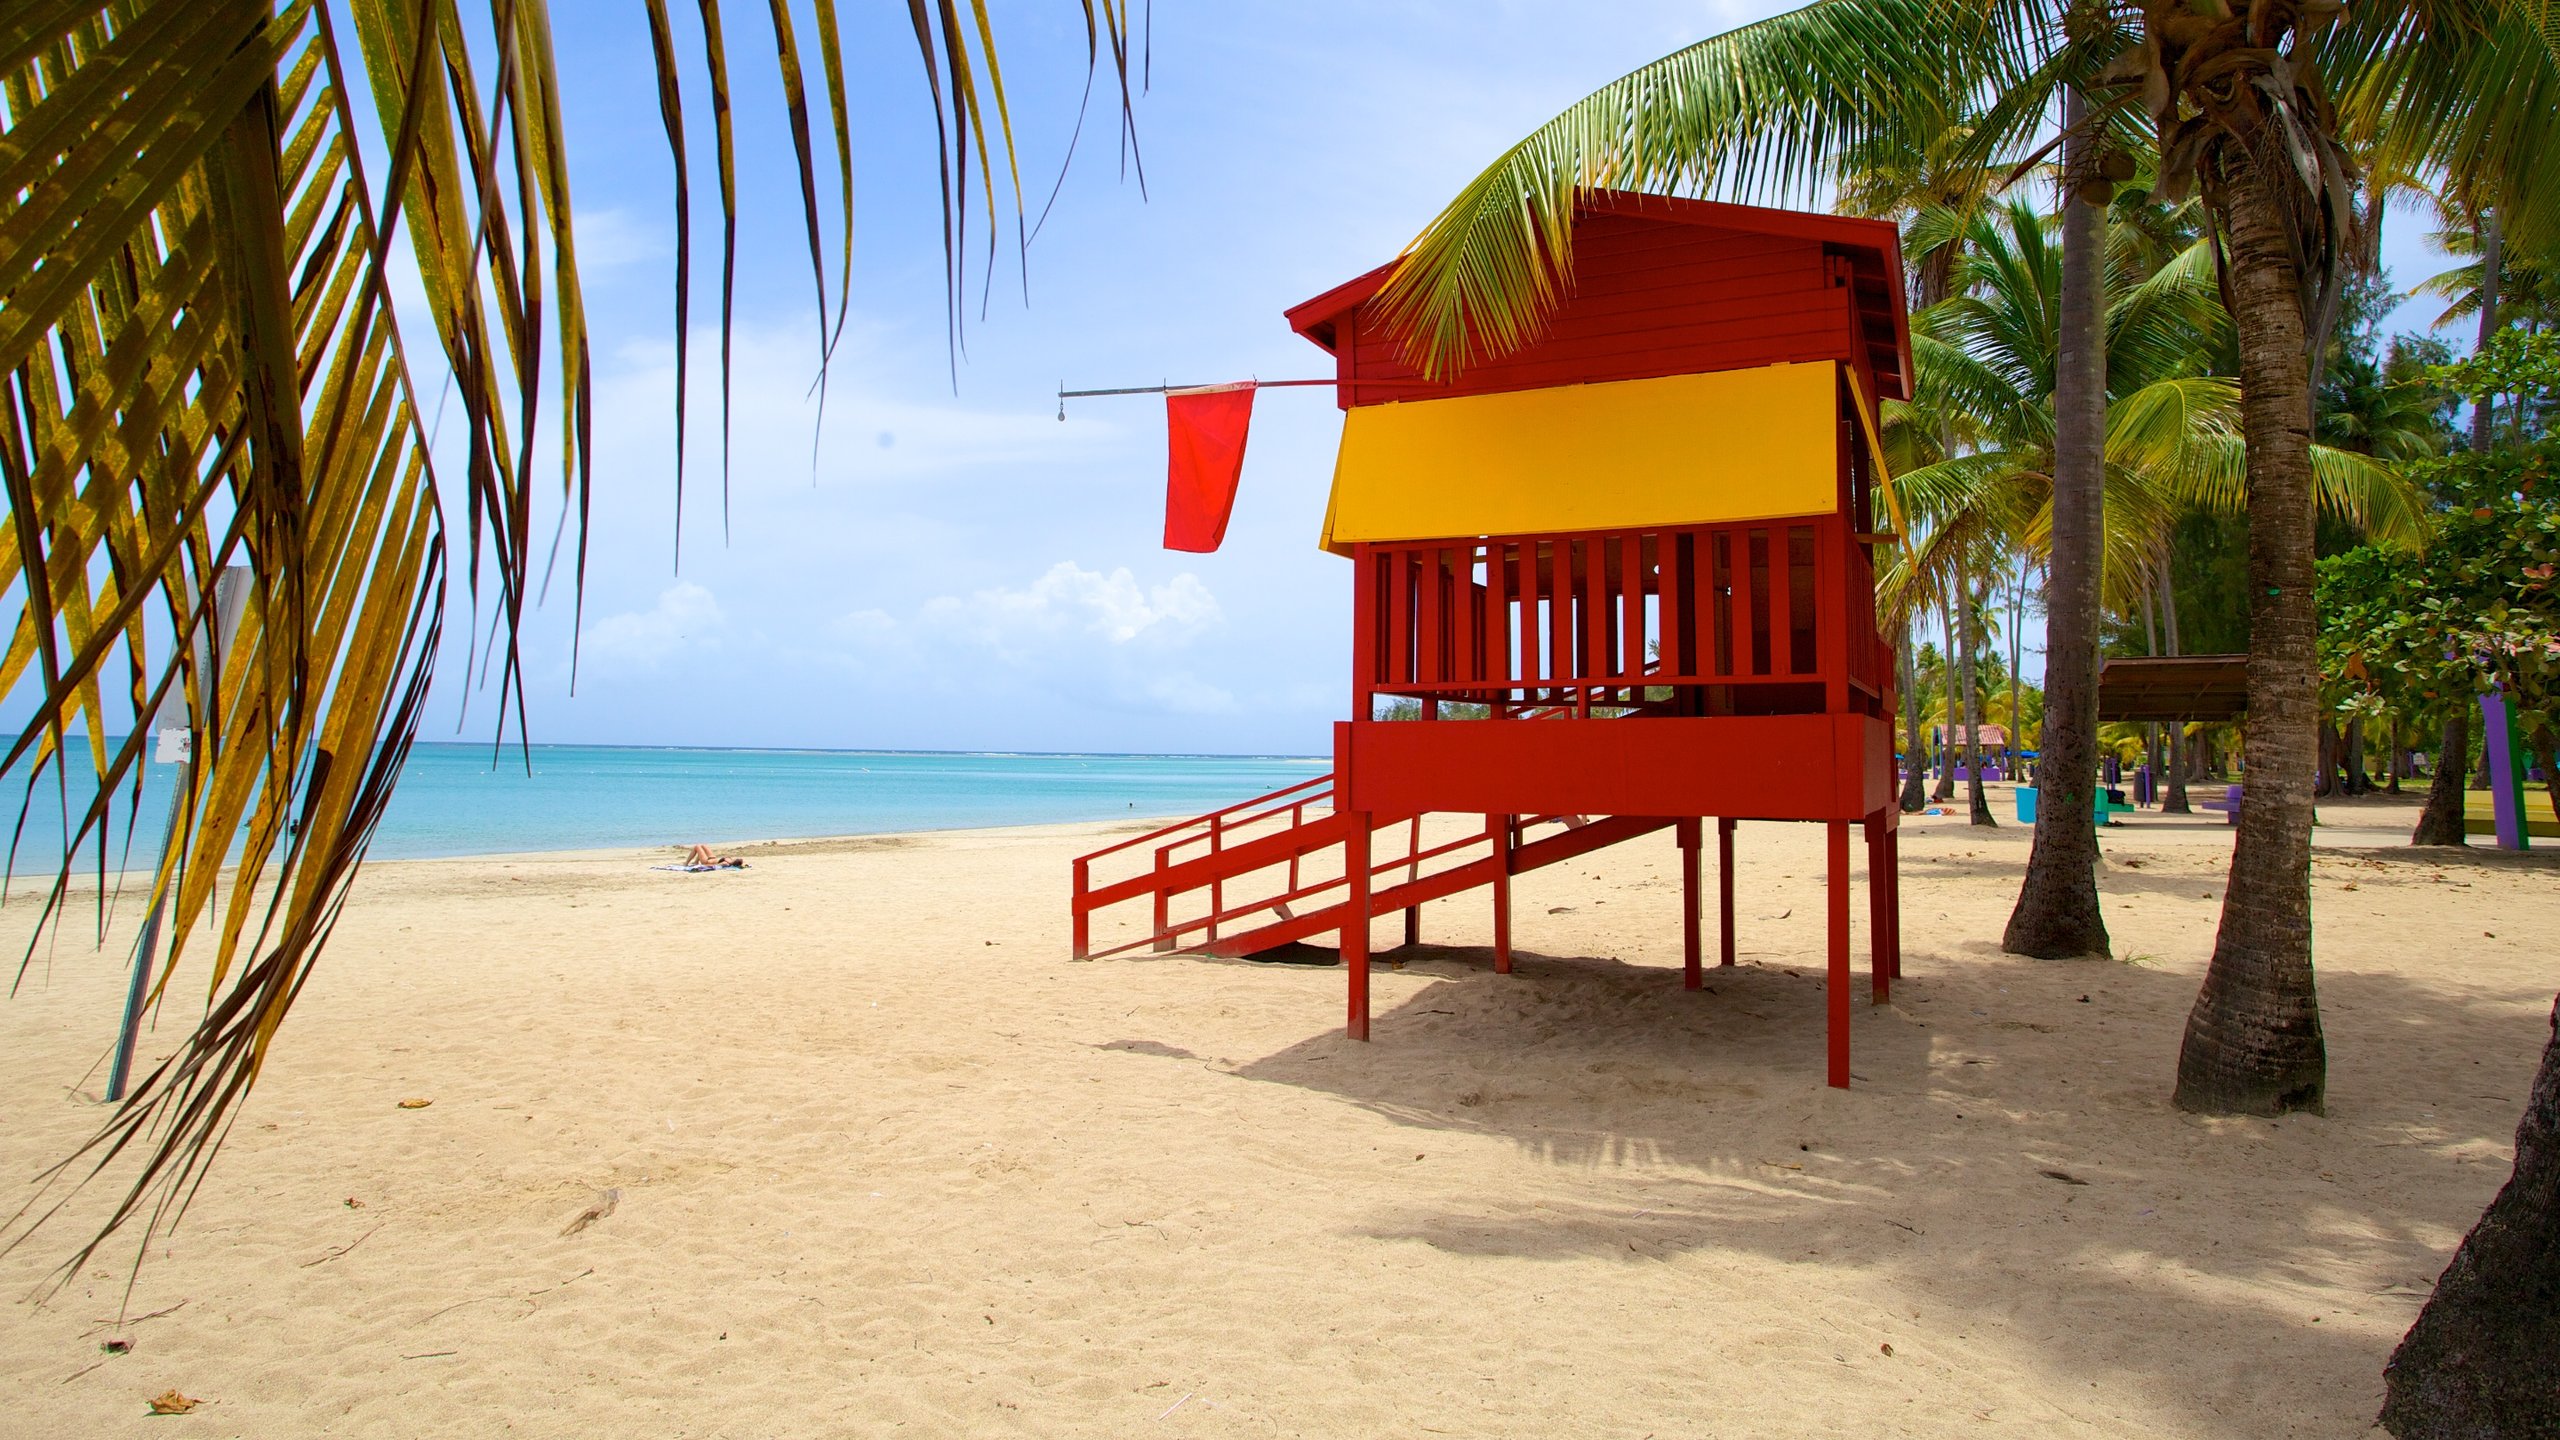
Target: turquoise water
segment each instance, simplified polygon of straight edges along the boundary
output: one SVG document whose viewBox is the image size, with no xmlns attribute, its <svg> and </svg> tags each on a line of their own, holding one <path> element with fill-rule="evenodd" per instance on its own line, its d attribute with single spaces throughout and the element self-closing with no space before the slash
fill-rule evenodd
<svg viewBox="0 0 2560 1440">
<path fill-rule="evenodd" d="M 1038 824 L 1202 813 L 1321 775 L 1329 761 L 1286 757 L 1134 756 L 743 750 L 535 745 L 528 776 L 522 752 L 511 746 L 494 762 L 488 744 L 417 744 L 369 851 L 374 858 L 391 859 Z M 59 855 L 59 804 L 49 775 L 36 796 L 18 852 L 18 871 L 49 870 Z M 174 767 L 153 765 L 132 860 L 147 864 L 158 844 Z M 122 846 L 124 805 L 117 804 L 117 843 Z M 82 786 L 71 797 L 76 812 L 88 799 Z"/>
</svg>

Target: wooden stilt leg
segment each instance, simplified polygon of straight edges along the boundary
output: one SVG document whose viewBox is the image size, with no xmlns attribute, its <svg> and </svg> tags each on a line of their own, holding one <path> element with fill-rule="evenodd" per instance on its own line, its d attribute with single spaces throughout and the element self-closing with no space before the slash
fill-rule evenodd
<svg viewBox="0 0 2560 1440">
<path fill-rule="evenodd" d="M 1163 874 L 1170 866 L 1170 847 L 1160 847 L 1155 854 L 1155 868 L 1158 886 L 1153 895 L 1153 921 L 1155 936 L 1151 949 L 1156 953 L 1171 952 L 1175 947 L 1171 932 L 1170 906 L 1171 894 L 1163 888 Z"/>
<path fill-rule="evenodd" d="M 1696 990 L 1702 987 L 1701 878 L 1702 825 L 1698 819 L 1685 819 L 1678 822 L 1677 833 L 1682 872 L 1681 901 L 1683 929 L 1684 989 Z"/>
<path fill-rule="evenodd" d="M 1888 832 L 1881 815 L 1868 818 L 1864 823 L 1868 869 L 1869 935 L 1872 1004 L 1882 1005 L 1890 1003 L 1891 965 L 1889 954 L 1889 888 L 1886 878 L 1885 838 Z"/>
<path fill-rule="evenodd" d="M 1090 911 L 1085 901 L 1090 889 L 1090 859 L 1080 857 L 1073 862 L 1072 957 L 1078 961 L 1088 958 L 1090 951 Z"/>
<path fill-rule="evenodd" d="M 1888 821 L 1884 835 L 1884 855 L 1883 878 L 1886 893 L 1885 912 L 1885 950 L 1891 976 L 1895 979 L 1902 978 L 1902 949 L 1900 941 L 1898 826 Z"/>
<path fill-rule="evenodd" d="M 1828 960 L 1826 998 L 1828 1042 L 1828 1083 L 1837 1089 L 1850 1087 L 1849 920 L 1849 823 L 1842 820 L 1828 821 Z"/>
<path fill-rule="evenodd" d="M 1510 873 L 1512 849 L 1511 816 L 1493 815 L 1486 817 L 1496 863 L 1492 885 L 1494 966 L 1496 974 L 1512 973 L 1511 901 Z"/>
<path fill-rule="evenodd" d="M 1737 822 L 1730 817 L 1718 817 L 1721 948 L 1720 966 L 1729 967 L 1736 964 L 1736 943 L 1734 869 L 1734 839 Z"/>
<path fill-rule="evenodd" d="M 1348 1036 L 1365 1042 L 1369 1037 L 1369 935 L 1371 836 L 1368 814 L 1354 812 L 1345 850 L 1347 890 L 1340 947 L 1348 975 Z"/>
<path fill-rule="evenodd" d="M 1417 815 L 1412 822 L 1408 840 L 1408 882 L 1419 880 L 1419 858 L 1421 851 L 1421 816 Z M 1409 948 L 1420 944 L 1420 914 L 1418 904 L 1403 911 L 1403 944 Z"/>
</svg>

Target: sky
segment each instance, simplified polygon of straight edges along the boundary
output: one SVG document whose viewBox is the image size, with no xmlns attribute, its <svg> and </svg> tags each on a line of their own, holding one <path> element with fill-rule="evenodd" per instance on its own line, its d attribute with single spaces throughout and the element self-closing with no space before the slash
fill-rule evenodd
<svg viewBox="0 0 2560 1440">
<path fill-rule="evenodd" d="M 531 733 L 536 742 L 1052 751 L 1314 754 L 1349 700 L 1349 567 L 1314 547 L 1341 419 L 1323 388 L 1263 392 L 1227 544 L 1210 556 L 1162 551 L 1163 408 L 1153 397 L 1074 401 L 1060 423 L 1057 389 L 1325 375 L 1325 355 L 1287 330 L 1283 309 L 1393 257 L 1448 197 L 1510 143 L 1601 83 L 1682 45 L 1786 7 L 1775 0 L 1180 3 L 1155 6 L 1150 87 L 1135 106 L 1145 183 L 1115 150 L 1111 112 L 1098 102 L 1050 218 L 1021 263 L 1008 228 L 981 319 L 974 273 L 962 358 L 950 363 L 932 116 L 902 6 L 844 5 L 854 104 L 856 216 L 851 314 L 817 427 L 817 318 L 792 155 L 763 6 L 728 7 L 740 171 L 740 264 L 725 536 L 717 379 L 717 215 L 707 133 L 697 124 L 692 406 L 682 509 L 675 489 L 672 186 L 642 11 L 625 0 L 553 0 L 580 254 L 595 353 L 595 489 L 582 620 L 558 583 L 523 636 Z M 1085 76 L 1081 7 L 1073 0 L 1012 0 L 992 6 L 1032 209 L 1058 173 Z M 457 635 L 424 739 L 487 738 L 494 694 L 466 684 Z M 2404 284 L 2432 270 L 2403 222 L 2393 258 Z M 699 53 L 692 6 L 677 5 L 678 50 Z M 689 73 L 691 118 L 708 117 L 708 91 Z"/>
</svg>

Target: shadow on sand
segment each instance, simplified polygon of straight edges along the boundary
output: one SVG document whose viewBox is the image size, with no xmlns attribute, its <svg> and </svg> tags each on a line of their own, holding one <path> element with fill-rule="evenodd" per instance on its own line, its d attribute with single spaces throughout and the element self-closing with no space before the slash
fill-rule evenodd
<svg viewBox="0 0 2560 1440">
<path fill-rule="evenodd" d="M 2187 1117 L 2167 1102 L 2193 976 L 2119 962 L 2029 962 L 1980 944 L 1911 955 L 1891 1006 L 1870 1007 L 1863 958 L 1854 974 L 1853 1091 L 1823 1086 L 1823 982 L 1818 964 L 1758 963 L 1708 971 L 1703 992 L 1684 993 L 1675 970 L 1601 959 L 1520 953 L 1515 976 L 1494 976 L 1484 950 L 1420 946 L 1384 958 L 1437 981 L 1377 1015 L 1370 1045 L 1328 1031 L 1234 1070 L 1242 1079 L 1321 1092 L 1418 1130 L 1496 1137 L 1559 1171 L 1561 1187 L 1381 1209 L 1360 1233 L 1464 1255 L 1644 1263 L 1703 1249 L 1865 1271 L 1953 1325 L 2029 1342 L 2059 1376 L 2121 1375 L 2157 1404 L 2227 1433 L 2354 1433 L 2379 1406 L 2381 1364 L 2458 1238 L 2502 1179 L 2548 998 L 2350 972 L 2322 979 L 2333 1057 L 2329 1116 L 2265 1121 Z"/>
</svg>

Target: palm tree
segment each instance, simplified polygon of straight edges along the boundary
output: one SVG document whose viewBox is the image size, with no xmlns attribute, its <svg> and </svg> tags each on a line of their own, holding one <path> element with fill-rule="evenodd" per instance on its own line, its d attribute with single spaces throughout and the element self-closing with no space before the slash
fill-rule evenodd
<svg viewBox="0 0 2560 1440">
<path fill-rule="evenodd" d="M 475 618 L 487 599 L 503 731 L 525 715 L 514 646 L 540 555 L 534 434 L 548 423 L 562 434 L 556 547 L 573 526 L 572 583 L 584 574 L 590 372 L 552 34 L 542 0 L 492 0 L 476 24 L 446 1 L 61 0 L 9 6 L 0 29 L 0 464 L 9 499 L 0 575 L 24 600 L 0 689 L 30 684 L 42 699 L 0 766 L 68 767 L 67 731 L 84 728 L 97 794 L 71 833 L 33 942 L 59 921 L 75 853 L 96 836 L 101 871 L 119 794 L 138 802 L 147 732 L 164 725 L 191 733 L 193 759 L 149 898 L 168 902 L 170 951 L 155 998 L 191 947 L 206 949 L 210 1003 L 177 1054 L 141 1079 L 85 1149 L 53 1174 L 76 1186 L 120 1161 L 131 1183 L 65 1275 L 129 1219 L 161 1221 L 201 1175 L 319 958 L 417 731 L 443 633 L 452 567 L 464 566 Z M 936 109 L 955 323 L 971 189 L 993 210 L 992 127 L 1011 157 L 1011 126 L 983 5 L 916 4 L 916 45 Z M 826 350 L 834 341 L 800 42 L 787 4 L 769 10 L 798 160 Z M 714 113 L 724 228 L 724 371 L 737 205 L 720 4 L 699 0 L 700 46 Z M 680 376 L 689 245 L 680 49 L 663 0 L 647 0 L 662 106 L 678 174 Z M 848 89 L 833 4 L 820 0 L 815 17 L 850 246 Z M 417 371 L 433 357 L 445 366 L 467 456 L 457 472 L 435 458 Z M 1127 78 L 1127 8 L 1086 4 L 1089 63 Z M 217 575 L 237 564 L 250 576 L 235 635 L 213 646 Z M 414 314 L 392 304 L 393 246 L 406 239 L 426 301 Z"/>
<path fill-rule="evenodd" d="M 1951 105 L 1914 103 L 1911 95 L 1988 94 L 1974 153 L 2014 154 L 2061 108 L 2063 178 L 2073 193 L 2102 199 L 2111 137 L 2147 120 L 2166 183 L 2201 190 L 2237 326 L 2242 434 L 2247 456 L 2253 647 L 2244 756 L 2252 783 L 2212 964 L 2182 1048 L 2178 1101 L 2193 1110 L 2275 1112 L 2321 1105 L 2326 1070 L 2310 968 L 2309 787 L 2316 752 L 2310 371 L 2354 250 L 2355 180 L 2339 135 L 2368 134 L 2398 174 L 2497 175 L 2496 194 L 2550 195 L 2560 122 L 2544 0 L 2400 0 L 2352 8 L 2286 0 L 1823 0 L 1675 53 L 1609 84 L 1538 129 L 1467 186 L 1414 243 L 1386 292 L 1395 324 L 1415 359 L 1437 373 L 1524 341 L 1570 280 L 1575 197 L 1598 186 L 1798 193 L 1822 169 L 1874 138 L 1918 135 Z M 2102 393 L 2095 270 L 2066 266 L 2060 337 L 2044 776 L 2053 793 L 2006 944 L 2036 954 L 2094 950 L 2093 840 L 2078 819 L 2092 748 Z M 2102 215 L 2066 205 L 2065 252 L 2093 257 Z M 2509 241 L 2549 245 L 2554 216 L 2538 212 Z M 2322 76 L 2341 76 L 2349 108 L 2342 123 Z"/>
<path fill-rule="evenodd" d="M 1963 608 L 1962 630 L 1964 638 L 1964 720 L 1967 736 L 1966 756 L 1969 824 L 1994 829 L 1998 825 L 1988 806 L 1984 789 L 1981 732 L 1983 718 L 1980 659 L 1983 642 L 1983 612 L 1989 601 L 1989 564 L 1978 566 Z"/>
<path fill-rule="evenodd" d="M 2560 1341 L 2560 1311 L 2549 1298 L 2560 1291 L 2560 1249 L 2551 1239 L 2560 1199 L 2560 1005 L 2555 1005 L 2552 1028 L 2517 1131 L 2512 1174 L 2456 1251 L 2420 1315 L 2385 1367 L 2386 1398 L 2378 1420 L 2401 1440 L 2467 1440 L 2471 1437 L 2549 1435 L 2560 1408 L 2560 1377 L 2550 1360 Z"/>
</svg>

